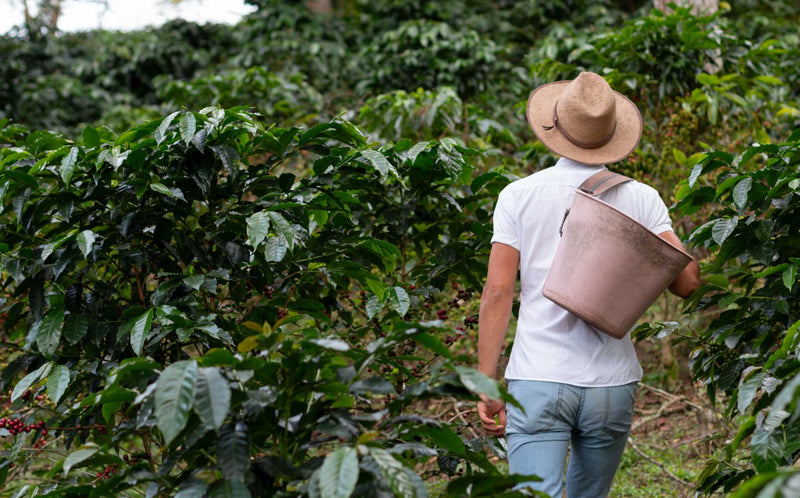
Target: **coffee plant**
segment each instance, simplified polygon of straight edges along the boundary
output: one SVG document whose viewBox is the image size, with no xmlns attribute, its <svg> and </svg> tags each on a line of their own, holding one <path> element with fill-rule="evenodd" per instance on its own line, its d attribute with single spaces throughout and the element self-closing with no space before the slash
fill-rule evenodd
<svg viewBox="0 0 800 498">
<path fill-rule="evenodd" d="M 183 496 L 428 496 L 424 477 L 450 474 L 449 495 L 493 496 L 512 489 L 523 478 L 503 476 L 486 457 L 483 443 L 459 420 L 432 419 L 424 405 L 475 400 L 481 392 L 513 401 L 495 382 L 465 366 L 476 316 L 475 293 L 483 274 L 490 235 L 488 207 L 507 180 L 499 171 L 474 177 L 467 158 L 476 153 L 447 139 L 416 143 L 401 141 L 376 148 L 349 122 L 334 120 L 307 129 L 268 127 L 242 109 L 207 108 L 200 112 L 179 111 L 118 134 L 87 126 L 77 141 L 0 122 L 0 192 L 2 196 L 3 342 L 10 350 L 0 383 L 9 393 L 0 435 L 13 442 L 0 453 L 0 480 L 17 485 L 19 497 L 29 494 L 104 496 L 137 493 Z"/>
<path fill-rule="evenodd" d="M 433 89 L 440 86 L 454 86 L 461 97 L 466 97 L 491 87 L 497 76 L 501 76 L 509 70 L 501 57 L 502 48 L 488 38 L 483 38 L 476 31 L 464 29 L 458 30 L 446 23 L 421 20 L 405 22 L 396 29 L 385 33 L 364 48 L 361 59 L 371 61 L 370 70 L 359 85 L 369 91 L 381 93 L 394 89 L 412 91 L 418 88 Z"/>
<path fill-rule="evenodd" d="M 708 250 L 714 255 L 706 265 L 705 284 L 698 290 L 688 308 L 697 313 L 714 313 L 714 318 L 694 336 L 688 338 L 692 346 L 690 364 L 693 376 L 705 383 L 712 401 L 721 395 L 726 402 L 725 416 L 739 421 L 738 434 L 728 443 L 720 458 L 709 461 L 698 482 L 700 492 L 737 490 L 735 497 L 795 496 L 800 480 L 795 464 L 800 454 L 800 322 L 798 271 L 800 264 L 800 216 L 800 129 L 780 144 L 754 144 L 737 156 L 724 151 L 700 154 L 689 177 L 678 190 L 676 208 L 688 215 L 709 205 L 716 208 L 707 222 L 693 231 L 689 238 L 690 243 Z"/>
</svg>

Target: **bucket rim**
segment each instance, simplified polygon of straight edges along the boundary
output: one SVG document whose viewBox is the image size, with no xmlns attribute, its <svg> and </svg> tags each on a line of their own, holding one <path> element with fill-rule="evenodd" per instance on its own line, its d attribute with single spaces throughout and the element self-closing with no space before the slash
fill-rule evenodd
<svg viewBox="0 0 800 498">
<path fill-rule="evenodd" d="M 576 188 L 575 193 L 593 201 L 597 202 L 617 213 L 623 216 L 645 231 L 653 237 L 659 242 L 688 258 L 687 264 L 692 261 L 694 261 L 694 257 L 685 250 L 677 247 L 654 232 L 638 221 L 614 206 L 600 199 L 596 195 L 592 195 Z"/>
</svg>

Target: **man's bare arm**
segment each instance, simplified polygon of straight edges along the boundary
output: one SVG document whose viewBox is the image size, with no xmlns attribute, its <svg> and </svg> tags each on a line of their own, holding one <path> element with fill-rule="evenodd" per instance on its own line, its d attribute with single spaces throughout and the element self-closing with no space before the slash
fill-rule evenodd
<svg viewBox="0 0 800 498">
<path fill-rule="evenodd" d="M 479 318 L 478 347 L 478 370 L 495 379 L 498 362 L 505 340 L 506 333 L 510 319 L 519 262 L 519 252 L 512 247 L 501 243 L 494 243 L 490 255 L 486 282 L 481 296 Z"/>
<path fill-rule="evenodd" d="M 682 298 L 687 298 L 700 286 L 700 271 L 698 263 L 692 260 L 673 281 L 668 288 L 671 293 Z M 680 240 L 674 232 L 670 231 L 666 231 L 659 234 L 664 240 L 681 249 L 685 249 Z"/>
</svg>

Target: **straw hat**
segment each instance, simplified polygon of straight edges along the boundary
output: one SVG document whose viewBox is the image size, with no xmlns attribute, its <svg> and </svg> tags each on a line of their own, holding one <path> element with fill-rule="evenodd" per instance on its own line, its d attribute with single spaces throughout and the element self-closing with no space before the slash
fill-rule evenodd
<svg viewBox="0 0 800 498">
<path fill-rule="evenodd" d="M 528 100 L 526 114 L 529 125 L 536 136 L 549 150 L 556 154 L 584 164 L 595 165 L 614 163 L 626 158 L 638 145 L 642 132 L 642 118 L 635 104 L 621 94 L 613 90 L 600 75 L 590 72 L 582 72 L 576 79 L 544 84 L 533 91 Z"/>
</svg>

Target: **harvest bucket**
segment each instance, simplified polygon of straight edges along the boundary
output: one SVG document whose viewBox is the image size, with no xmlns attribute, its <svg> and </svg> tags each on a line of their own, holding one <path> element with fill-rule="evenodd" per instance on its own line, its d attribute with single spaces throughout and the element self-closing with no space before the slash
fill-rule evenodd
<svg viewBox="0 0 800 498">
<path fill-rule="evenodd" d="M 572 205 L 565 215 L 561 239 L 543 288 L 543 295 L 600 330 L 618 339 L 623 338 L 648 308 L 688 264 L 693 259 L 689 254 L 669 243 L 627 215 L 596 197 L 600 192 L 630 179 L 608 172 L 604 172 L 610 186 L 601 190 L 583 188 L 589 180 L 577 190 Z"/>
</svg>

